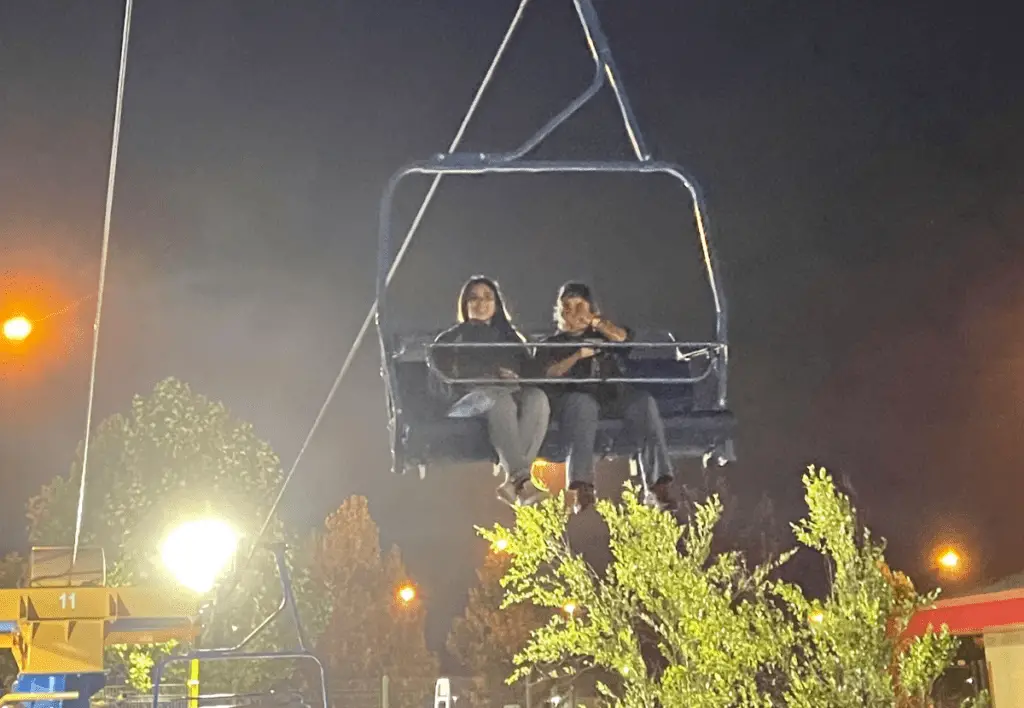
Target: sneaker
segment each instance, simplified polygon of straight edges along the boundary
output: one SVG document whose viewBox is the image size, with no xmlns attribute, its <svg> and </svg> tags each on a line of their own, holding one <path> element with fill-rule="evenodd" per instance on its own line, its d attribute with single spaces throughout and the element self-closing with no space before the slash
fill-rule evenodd
<svg viewBox="0 0 1024 708">
<path fill-rule="evenodd" d="M 496 489 L 499 500 L 511 506 L 516 505 L 531 506 L 543 501 L 549 494 L 536 485 L 529 476 L 518 480 L 509 478 Z"/>
<path fill-rule="evenodd" d="M 593 485 L 583 483 L 575 488 L 575 499 L 573 507 L 573 512 L 577 514 L 593 506 L 596 502 L 596 494 Z"/>
<path fill-rule="evenodd" d="M 447 416 L 451 418 L 471 418 L 480 416 L 488 412 L 496 403 L 496 396 L 489 389 L 474 389 L 463 396 L 450 407 Z"/>
<path fill-rule="evenodd" d="M 663 479 L 656 483 L 649 489 L 645 490 L 643 497 L 643 504 L 651 508 L 672 513 L 676 512 L 678 508 L 678 502 L 673 493 L 670 479 Z"/>
</svg>

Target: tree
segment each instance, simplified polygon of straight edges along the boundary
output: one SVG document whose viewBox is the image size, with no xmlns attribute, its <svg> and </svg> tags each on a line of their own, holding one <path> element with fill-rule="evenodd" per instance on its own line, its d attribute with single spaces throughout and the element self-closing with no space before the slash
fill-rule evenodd
<svg viewBox="0 0 1024 708">
<path fill-rule="evenodd" d="M 112 415 L 97 426 L 90 444 L 81 544 L 102 546 L 106 553 L 110 585 L 167 585 L 175 583 L 159 561 L 159 545 L 169 529 L 190 518 L 216 516 L 253 535 L 265 517 L 283 479 L 279 458 L 248 424 L 233 417 L 224 405 L 193 392 L 187 385 L 171 377 L 157 384 L 150 396 L 134 398 L 129 413 Z M 272 555 L 257 552 L 226 603 L 219 604 L 211 622 L 204 627 L 203 646 L 234 645 L 278 605 L 281 592 Z M 32 544 L 55 545 L 71 543 L 81 474 L 81 447 L 69 476 L 52 479 L 28 504 L 29 537 Z M 294 550 L 291 558 L 296 593 L 306 630 L 315 637 L 326 623 L 328 608 L 307 569 L 300 537 L 275 517 L 263 540 L 287 542 Z M 203 691 L 257 690 L 292 672 L 290 666 L 214 662 L 202 670 Z M 133 682 L 140 689 L 148 688 L 147 669 L 153 658 L 169 647 L 121 648 L 109 653 L 110 660 L 134 666 Z M 294 629 L 285 621 L 277 621 L 250 646 L 268 648 L 294 645 Z"/>
<path fill-rule="evenodd" d="M 438 669 L 438 659 L 427 649 L 425 635 L 425 610 L 419 601 L 403 602 L 397 596 L 398 591 L 409 579 L 397 546 L 382 556 L 378 527 L 371 517 L 366 497 L 352 496 L 328 517 L 317 540 L 313 576 L 325 586 L 332 606 L 331 617 L 318 648 L 326 663 L 331 681 L 336 687 L 355 686 L 375 686 L 382 676 L 388 676 L 393 689 L 390 704 L 399 708 L 418 705 L 430 694 Z"/>
<path fill-rule="evenodd" d="M 944 630 L 932 632 L 908 642 L 900 638 L 914 612 L 933 603 L 939 592 L 920 596 L 907 576 L 889 569 L 884 557 L 884 543 L 875 542 L 866 528 L 859 535 L 855 511 L 848 497 L 838 492 L 826 471 L 810 469 L 804 480 L 809 515 L 793 526 L 798 542 L 828 558 L 832 573 L 830 592 L 823 603 L 817 603 L 788 588 L 786 599 L 796 617 L 813 617 L 813 621 L 796 625 L 802 658 L 791 673 L 787 697 L 789 706 L 808 708 L 824 705 L 846 708 L 903 705 L 924 705 L 936 679 L 953 659 L 958 643 Z"/>
<path fill-rule="evenodd" d="M 493 695 L 515 669 L 514 657 L 528 642 L 533 631 L 544 625 L 551 616 L 551 612 L 530 603 L 522 603 L 503 608 L 505 593 L 500 581 L 510 568 L 510 555 L 493 548 L 486 556 L 482 565 L 477 571 L 478 585 L 470 589 L 467 607 L 463 615 L 455 619 L 447 641 L 448 651 L 476 677 L 482 679 L 481 704 L 491 705 Z"/>
<path fill-rule="evenodd" d="M 774 572 L 795 550 L 748 570 L 739 552 L 711 553 L 715 527 L 723 508 L 717 496 L 695 506 L 690 522 L 681 527 L 667 514 L 639 505 L 635 491 L 627 488 L 618 507 L 605 500 L 597 505 L 609 529 L 613 562 L 600 576 L 568 548 L 564 539 L 566 513 L 560 499 L 517 510 L 514 530 L 496 526 L 480 533 L 493 543 L 504 542 L 512 560 L 502 582 L 508 590 L 504 605 L 525 602 L 556 609 L 571 601 L 580 609 L 569 615 L 557 612 L 516 657 L 516 677 L 532 669 L 558 666 L 570 674 L 597 667 L 613 677 L 599 688 L 622 707 L 690 705 L 695 708 L 725 708 L 733 706 L 862 707 L 909 705 L 923 697 L 954 654 L 956 641 L 941 631 L 905 643 L 899 637 L 911 614 L 935 598 L 918 596 L 904 576 L 888 571 L 881 548 L 866 532 L 858 544 L 853 508 L 825 472 L 811 469 L 804 479 L 809 516 L 794 527 L 801 545 L 824 554 L 836 570 L 829 596 L 820 604 L 806 598 L 799 587 L 772 578 Z"/>
</svg>

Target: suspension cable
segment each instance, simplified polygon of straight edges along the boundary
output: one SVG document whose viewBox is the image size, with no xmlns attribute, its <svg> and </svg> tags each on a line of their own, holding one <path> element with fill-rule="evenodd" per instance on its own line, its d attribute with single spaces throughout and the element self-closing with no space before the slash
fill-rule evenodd
<svg viewBox="0 0 1024 708">
<path fill-rule="evenodd" d="M 257 542 L 261 539 L 269 525 L 280 501 L 337 390 L 348 371 L 360 346 L 376 315 L 378 303 L 375 299 L 368 312 L 349 349 L 341 367 L 299 451 L 280 488 L 256 537 Z M 530 0 L 521 0 L 508 28 L 448 149 L 449 153 L 456 152 L 470 123 L 521 20 Z M 444 175 L 437 173 L 428 189 L 386 276 L 385 287 L 389 285 L 425 215 Z M 250 550 L 249 558 L 255 550 Z"/>
<path fill-rule="evenodd" d="M 96 301 L 96 311 L 93 329 L 93 339 L 84 440 L 83 445 L 80 485 L 77 506 L 71 565 L 69 573 L 73 571 L 80 542 L 83 519 L 88 459 L 94 403 L 99 337 L 110 237 L 110 230 L 119 146 L 128 50 L 133 4 L 133 0 L 126 0 L 114 116 L 103 228 L 101 254 Z"/>
</svg>

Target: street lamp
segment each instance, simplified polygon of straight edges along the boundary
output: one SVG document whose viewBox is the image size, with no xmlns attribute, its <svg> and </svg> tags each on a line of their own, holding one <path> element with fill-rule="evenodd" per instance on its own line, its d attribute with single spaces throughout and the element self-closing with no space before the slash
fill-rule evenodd
<svg viewBox="0 0 1024 708">
<path fill-rule="evenodd" d="M 941 553 L 937 559 L 939 566 L 943 569 L 949 571 L 954 571 L 958 569 L 962 560 L 959 553 L 955 550 L 951 548 Z"/>
<path fill-rule="evenodd" d="M 8 319 L 3 324 L 3 336 L 10 341 L 23 341 L 31 334 L 33 327 L 32 323 L 27 317 L 19 315 Z"/>
<path fill-rule="evenodd" d="M 199 593 L 207 593 L 212 589 L 218 576 L 230 563 L 235 554 L 239 539 L 237 532 L 227 523 L 213 518 L 187 522 L 173 530 L 164 543 L 161 550 L 162 561 L 179 583 Z"/>
<path fill-rule="evenodd" d="M 397 596 L 402 603 L 408 605 L 416 598 L 416 590 L 414 586 L 407 583 L 400 587 L 397 592 Z"/>
</svg>

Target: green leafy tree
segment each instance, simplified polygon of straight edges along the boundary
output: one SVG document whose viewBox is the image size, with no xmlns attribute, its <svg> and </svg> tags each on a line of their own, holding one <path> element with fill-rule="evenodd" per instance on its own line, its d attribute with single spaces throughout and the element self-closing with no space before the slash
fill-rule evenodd
<svg viewBox="0 0 1024 708">
<path fill-rule="evenodd" d="M 239 530 L 254 534 L 269 508 L 283 478 L 279 459 L 269 445 L 258 437 L 250 424 L 234 418 L 223 404 L 193 392 L 188 385 L 172 378 L 161 381 L 147 397 L 135 396 L 129 412 L 110 416 L 96 427 L 90 446 L 81 543 L 105 548 L 109 584 L 158 586 L 175 584 L 158 559 L 161 541 L 173 527 L 189 519 L 212 516 L 225 520 Z M 235 644 L 277 606 L 281 596 L 273 556 L 259 552 L 240 576 L 238 585 L 226 602 L 219 604 L 211 622 L 204 629 L 203 646 Z M 69 545 L 72 540 L 81 470 L 81 448 L 69 476 L 57 476 L 28 502 L 29 539 L 36 545 Z M 291 559 L 296 593 L 306 630 L 315 637 L 325 625 L 329 610 L 322 593 L 307 570 L 309 545 L 275 518 L 263 540 L 284 542 L 294 549 Z M 293 666 L 216 662 L 202 668 L 202 691 L 257 690 L 293 672 Z M 110 662 L 120 663 L 138 689 L 148 689 L 151 661 L 170 647 L 116 647 L 107 655 Z M 294 628 L 282 617 L 251 645 L 252 649 L 294 646 Z"/>
<path fill-rule="evenodd" d="M 454 620 L 447 642 L 448 651 L 482 683 L 474 704 L 489 705 L 507 677 L 515 671 L 514 656 L 527 645 L 533 631 L 544 625 L 551 616 L 551 611 L 526 602 L 503 608 L 505 593 L 501 580 L 509 569 L 511 561 L 509 554 L 493 549 L 486 555 L 483 563 L 477 571 L 478 584 L 469 591 L 468 603 L 463 615 Z"/>
<path fill-rule="evenodd" d="M 915 611 L 933 604 L 938 592 L 920 596 L 907 576 L 889 569 L 884 557 L 884 543 L 874 541 L 868 529 L 858 530 L 855 511 L 848 497 L 839 493 L 826 471 L 811 468 L 804 477 L 808 515 L 793 527 L 799 543 L 824 555 L 831 569 L 831 588 L 823 603 L 810 600 L 793 588 L 787 589 L 786 598 L 795 617 L 811 618 L 810 622 L 796 624 L 802 660 L 793 667 L 786 703 L 797 708 L 814 708 L 825 705 L 841 708 L 869 708 L 899 705 L 924 705 L 936 679 L 953 660 L 958 642 L 943 629 L 908 641 L 900 638 Z"/>
<path fill-rule="evenodd" d="M 573 673 L 596 667 L 612 677 L 598 687 L 619 706 L 690 706 L 694 708 L 730 708 L 734 706 L 865 707 L 917 706 L 953 656 L 957 642 L 943 631 L 905 642 L 900 636 L 911 614 L 935 598 L 917 595 L 905 576 L 888 570 L 881 547 L 865 532 L 858 543 L 853 507 L 824 471 L 811 469 L 804 479 L 809 513 L 795 528 L 800 543 L 823 554 L 835 569 L 831 590 L 824 602 L 809 600 L 797 586 L 773 579 L 774 572 L 795 550 L 748 570 L 739 552 L 712 553 L 714 531 L 723 509 L 717 496 L 694 506 L 690 522 L 681 527 L 668 515 L 637 504 L 635 491 L 627 489 L 619 506 L 603 500 L 596 507 L 608 526 L 613 561 L 600 576 L 566 545 L 566 512 L 561 498 L 516 511 L 517 525 L 511 530 L 497 525 L 480 533 L 492 543 L 505 543 L 512 561 L 502 582 L 508 591 L 504 605 L 525 602 L 556 609 L 571 602 L 581 609 L 571 615 L 556 613 L 515 658 L 517 669 L 510 681 L 532 669 Z"/>
<path fill-rule="evenodd" d="M 565 546 L 564 535 L 567 516 L 560 498 L 536 507 L 518 508 L 516 529 L 495 528 L 482 534 L 494 543 L 504 538 L 513 560 L 504 581 L 508 592 L 506 603 L 526 602 L 557 609 L 572 603 L 578 611 L 555 614 L 516 658 L 518 677 L 531 668 L 543 671 L 554 665 L 567 674 L 597 668 L 614 676 L 616 685 L 599 681 L 598 690 L 627 707 L 688 706 L 699 708 L 770 705 L 768 682 L 788 664 L 794 635 L 780 608 L 765 600 L 776 588 L 768 576 L 778 561 L 748 571 L 739 553 L 710 557 L 714 526 L 723 510 L 716 496 L 696 508 L 693 523 L 681 528 L 671 516 L 638 504 L 634 491 L 625 491 L 620 508 L 603 499 L 597 509 L 608 524 L 613 561 L 602 578 Z"/>
<path fill-rule="evenodd" d="M 400 708 L 417 706 L 430 696 L 439 666 L 436 656 L 428 650 L 425 637 L 425 607 L 416 600 L 407 603 L 400 600 L 397 593 L 409 579 L 398 548 L 394 547 L 386 554 L 382 554 L 378 527 L 371 517 L 366 497 L 352 496 L 327 518 L 323 531 L 318 535 L 313 569 L 314 577 L 325 585 L 332 608 L 330 621 L 319 642 L 318 650 L 326 662 L 332 685 L 341 690 L 355 686 L 368 688 L 378 686 L 382 676 L 389 676 L 392 693 L 390 705 Z"/>
</svg>

